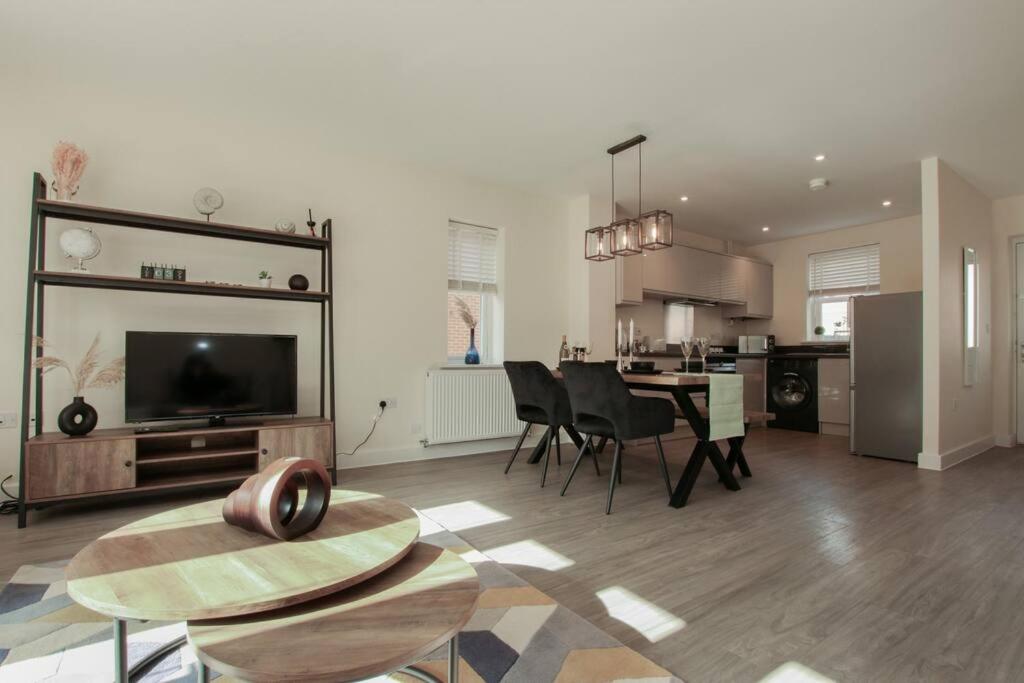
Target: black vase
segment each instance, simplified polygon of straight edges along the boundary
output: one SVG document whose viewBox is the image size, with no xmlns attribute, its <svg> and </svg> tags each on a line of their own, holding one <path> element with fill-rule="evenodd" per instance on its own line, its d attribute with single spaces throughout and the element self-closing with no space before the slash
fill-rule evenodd
<svg viewBox="0 0 1024 683">
<path fill-rule="evenodd" d="M 294 274 L 289 278 L 288 283 L 289 288 L 293 290 L 299 290 L 303 291 L 308 289 L 309 285 L 309 281 L 304 275 L 298 274 Z"/>
<path fill-rule="evenodd" d="M 75 396 L 72 402 L 61 410 L 57 420 L 59 429 L 64 433 L 72 437 L 83 436 L 92 431 L 96 426 L 98 418 L 97 411 L 80 396 Z"/>
</svg>

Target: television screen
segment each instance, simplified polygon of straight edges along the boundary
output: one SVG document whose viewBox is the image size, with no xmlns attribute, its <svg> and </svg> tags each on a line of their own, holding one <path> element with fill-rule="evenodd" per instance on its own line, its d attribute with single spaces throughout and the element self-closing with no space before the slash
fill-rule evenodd
<svg viewBox="0 0 1024 683">
<path fill-rule="evenodd" d="M 296 381 L 296 336 L 273 335 L 180 333 L 127 331 L 126 336 L 125 418 L 127 422 L 281 414 L 295 414 L 297 410 Z"/>
</svg>

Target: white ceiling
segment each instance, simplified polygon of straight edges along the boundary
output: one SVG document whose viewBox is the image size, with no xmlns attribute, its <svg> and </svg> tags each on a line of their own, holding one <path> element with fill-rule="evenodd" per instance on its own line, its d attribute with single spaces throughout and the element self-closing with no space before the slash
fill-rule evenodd
<svg viewBox="0 0 1024 683">
<path fill-rule="evenodd" d="M 286 3 L 272 0 L 50 1 L 6 3 L 0 9 L 0 67 L 10 77 L 71 78 L 105 92 L 126 92 L 152 103 L 173 101 L 211 116 L 262 118 L 269 123 L 313 130 L 337 150 L 365 150 L 537 191 L 608 193 L 608 146 L 641 132 L 650 138 L 645 146 L 645 206 L 672 210 L 678 226 L 724 238 L 754 242 L 918 213 L 920 159 L 937 154 L 993 198 L 1024 192 L 1024 11 L 1019 0 L 686 0 L 666 1 L 322 0 Z M 635 205 L 635 163 L 626 152 L 619 167 L 620 202 Z M 806 181 L 821 174 L 833 182 L 826 192 L 810 193 Z M 823 164 L 812 161 L 819 151 L 829 157 Z"/>
</svg>

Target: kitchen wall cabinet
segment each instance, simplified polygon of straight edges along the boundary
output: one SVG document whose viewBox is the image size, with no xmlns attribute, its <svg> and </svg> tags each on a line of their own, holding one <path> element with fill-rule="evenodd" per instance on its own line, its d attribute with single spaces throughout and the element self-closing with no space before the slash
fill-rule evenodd
<svg viewBox="0 0 1024 683">
<path fill-rule="evenodd" d="M 675 247 L 651 252 L 644 256 L 645 261 L 642 274 L 642 290 L 658 293 L 672 291 L 672 281 L 675 259 L 674 251 L 679 247 Z"/>
<path fill-rule="evenodd" d="M 717 254 L 719 261 L 719 280 L 720 286 L 719 299 L 725 302 L 746 302 L 746 287 L 751 261 L 722 254 Z"/>
<path fill-rule="evenodd" d="M 678 245 L 671 248 L 648 253 L 642 258 L 641 291 L 655 296 L 680 299 L 693 298 L 722 304 L 723 317 L 744 318 L 770 318 L 772 314 L 772 265 L 733 255 Z M 630 274 L 623 268 L 621 293 L 617 298 L 617 303 L 632 303 L 635 290 L 629 290 Z"/>
<path fill-rule="evenodd" d="M 769 319 L 773 316 L 773 265 L 752 260 L 733 258 L 738 267 L 740 282 L 740 296 L 736 298 L 742 303 L 735 305 L 722 305 L 722 316 L 726 318 L 746 318 Z"/>
<path fill-rule="evenodd" d="M 849 433 L 850 387 L 850 369 L 849 358 L 821 358 L 818 362 L 818 413 L 821 433 L 845 435 Z"/>
<path fill-rule="evenodd" d="M 641 254 L 628 257 L 619 256 L 615 257 L 616 279 L 616 305 L 638 305 L 643 303 L 643 276 L 645 261 L 648 254 Z M 663 251 L 670 251 L 670 249 L 664 249 Z"/>
</svg>

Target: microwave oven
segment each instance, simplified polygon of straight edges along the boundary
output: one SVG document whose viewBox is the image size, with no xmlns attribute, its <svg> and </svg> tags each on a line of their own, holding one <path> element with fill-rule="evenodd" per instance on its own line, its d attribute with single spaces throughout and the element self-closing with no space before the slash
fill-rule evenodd
<svg viewBox="0 0 1024 683">
<path fill-rule="evenodd" d="M 774 335 L 745 335 L 739 336 L 738 353 L 743 354 L 763 354 L 773 352 L 775 347 L 775 339 Z"/>
</svg>

